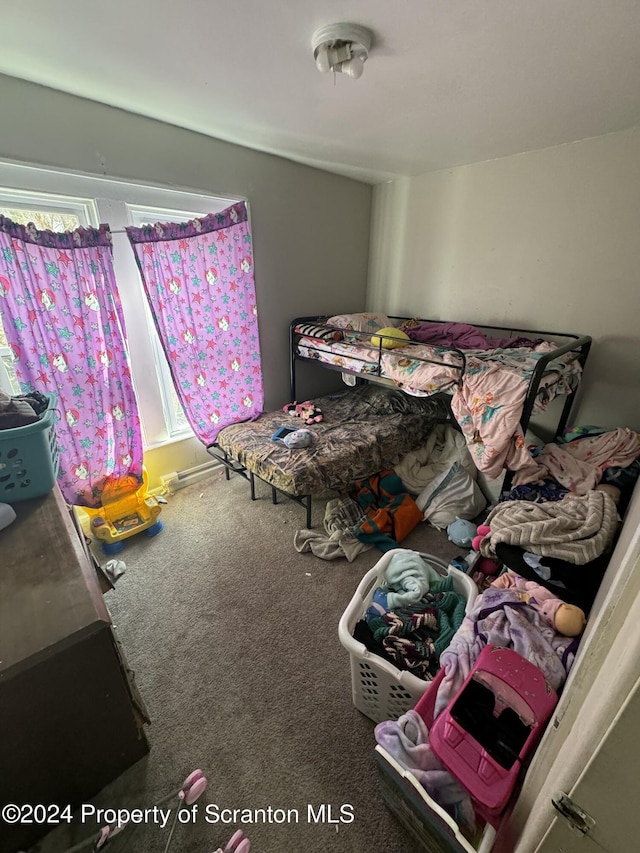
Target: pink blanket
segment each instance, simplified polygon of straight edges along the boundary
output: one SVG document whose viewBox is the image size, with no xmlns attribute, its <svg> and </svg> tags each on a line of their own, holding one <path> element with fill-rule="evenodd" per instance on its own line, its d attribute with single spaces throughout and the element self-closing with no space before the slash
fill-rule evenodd
<svg viewBox="0 0 640 853">
<path fill-rule="evenodd" d="M 624 427 L 612 431 L 575 440 L 567 444 L 547 444 L 534 459 L 530 459 L 517 474 L 513 481 L 516 485 L 553 479 L 577 494 L 584 495 L 598 485 L 605 470 L 610 467 L 626 467 L 640 456 L 640 435 Z"/>
</svg>

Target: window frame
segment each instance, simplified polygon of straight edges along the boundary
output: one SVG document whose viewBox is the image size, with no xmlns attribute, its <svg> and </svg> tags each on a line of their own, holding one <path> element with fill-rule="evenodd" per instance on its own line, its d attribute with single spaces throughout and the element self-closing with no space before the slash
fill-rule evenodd
<svg viewBox="0 0 640 853">
<path fill-rule="evenodd" d="M 89 198 L 72 197 L 50 193 L 45 196 L 41 193 L 26 190 L 10 189 L 0 186 L 0 206 L 6 208 L 64 214 L 74 214 L 78 218 L 80 226 L 92 226 L 97 227 L 99 221 L 97 208 L 94 200 Z M 41 203 L 46 198 L 46 206 Z"/>
</svg>

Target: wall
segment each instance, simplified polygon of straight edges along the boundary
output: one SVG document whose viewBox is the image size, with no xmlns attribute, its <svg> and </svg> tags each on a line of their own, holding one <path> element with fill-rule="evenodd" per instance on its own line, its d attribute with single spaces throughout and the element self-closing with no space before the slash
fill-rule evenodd
<svg viewBox="0 0 640 853">
<path fill-rule="evenodd" d="M 53 167 L 74 172 L 93 174 L 248 199 L 251 218 L 266 409 L 278 408 L 288 401 L 288 325 L 295 316 L 363 309 L 365 300 L 372 188 L 368 185 L 295 163 L 29 83 L 0 75 L 0 100 L 3 109 L 0 139 L 0 159 Z M 198 464 L 203 458 L 203 450 L 191 441 L 177 445 L 184 460 L 168 470 L 179 470 L 179 465 Z"/>
<path fill-rule="evenodd" d="M 595 341 L 585 375 L 578 420 L 607 427 L 626 426 L 640 430 L 640 239 L 640 128 L 562 146 L 387 183 L 375 188 L 367 307 L 403 315 L 511 325 L 592 335 Z"/>
</svg>

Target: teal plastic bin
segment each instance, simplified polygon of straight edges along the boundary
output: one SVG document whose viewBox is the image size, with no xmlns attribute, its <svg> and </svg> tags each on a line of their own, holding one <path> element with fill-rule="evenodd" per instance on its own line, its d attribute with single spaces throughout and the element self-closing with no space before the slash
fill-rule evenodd
<svg viewBox="0 0 640 853">
<path fill-rule="evenodd" d="M 0 502 L 12 504 L 49 493 L 55 484 L 58 472 L 59 463 L 55 429 L 55 412 L 57 401 L 56 395 L 49 393 L 49 404 L 43 416 L 35 423 L 11 429 L 0 430 Z"/>
</svg>

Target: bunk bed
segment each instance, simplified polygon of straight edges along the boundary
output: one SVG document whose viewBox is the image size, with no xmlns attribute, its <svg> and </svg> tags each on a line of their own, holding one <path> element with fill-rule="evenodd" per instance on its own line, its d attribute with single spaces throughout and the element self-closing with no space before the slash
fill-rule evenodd
<svg viewBox="0 0 640 853">
<path fill-rule="evenodd" d="M 499 477 L 505 468 L 509 475 L 527 464 L 529 456 L 524 437 L 533 415 L 545 411 L 555 398 L 565 398 L 555 424 L 554 437 L 560 436 L 566 427 L 592 343 L 590 336 L 497 326 L 484 326 L 366 313 L 362 314 L 296 318 L 290 325 L 290 392 L 292 400 L 296 399 L 296 369 L 299 362 L 312 361 L 360 380 L 378 381 L 400 388 L 410 395 L 429 396 L 437 393 L 447 395 L 453 419 L 464 435 L 477 468 L 491 478 Z M 398 341 L 397 330 L 404 332 L 408 339 Z"/>
<path fill-rule="evenodd" d="M 533 413 L 545 410 L 555 397 L 565 397 L 554 429 L 557 437 L 565 429 L 591 346 L 591 337 L 568 333 L 557 333 L 492 326 L 480 326 L 366 313 L 295 318 L 290 325 L 290 401 L 297 400 L 297 366 L 306 361 L 341 373 L 346 383 L 357 387 L 314 400 L 323 410 L 324 422 L 310 426 L 314 436 L 313 447 L 292 452 L 271 439 L 275 429 L 292 421 L 281 411 L 264 414 L 257 419 L 224 428 L 207 450 L 231 472 L 238 473 L 251 483 L 251 497 L 255 500 L 255 476 L 271 485 L 273 503 L 279 492 L 307 507 L 307 526 L 311 527 L 311 498 L 330 489 L 337 490 L 396 464 L 404 454 L 421 446 L 436 423 L 449 422 L 463 433 L 476 467 L 492 478 L 507 470 L 503 489 L 508 487 L 513 471 L 525 464 L 529 456 L 524 437 Z"/>
</svg>

